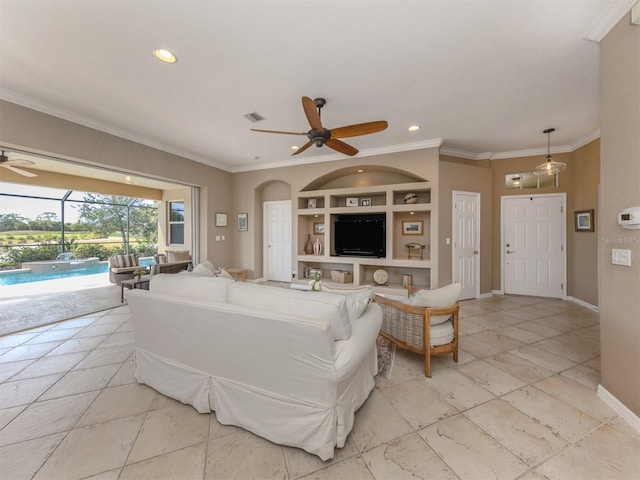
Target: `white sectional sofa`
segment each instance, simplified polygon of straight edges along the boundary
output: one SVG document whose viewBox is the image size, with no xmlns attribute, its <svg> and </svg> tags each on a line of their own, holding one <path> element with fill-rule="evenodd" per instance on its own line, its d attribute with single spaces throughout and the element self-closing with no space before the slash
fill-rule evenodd
<svg viewBox="0 0 640 480">
<path fill-rule="evenodd" d="M 276 443 L 301 448 L 326 460 L 333 457 L 335 447 L 342 448 L 354 422 L 355 411 L 364 403 L 374 386 L 374 377 L 377 372 L 376 340 L 382 321 L 380 305 L 368 302 L 368 292 L 352 292 L 347 295 L 301 291 L 183 273 L 176 275 L 161 274 L 152 277 L 149 291 L 140 290 L 130 291 L 128 298 L 134 330 L 137 380 L 168 396 L 192 405 L 201 413 L 214 411 L 219 422 L 238 426 Z"/>
</svg>

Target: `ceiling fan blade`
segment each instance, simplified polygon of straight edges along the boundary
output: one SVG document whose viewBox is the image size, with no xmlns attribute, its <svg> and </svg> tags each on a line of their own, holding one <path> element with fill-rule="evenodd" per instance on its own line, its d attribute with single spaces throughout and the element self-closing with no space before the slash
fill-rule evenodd
<svg viewBox="0 0 640 480">
<path fill-rule="evenodd" d="M 309 124 L 313 130 L 323 130 L 319 112 L 315 104 L 314 100 L 308 97 L 304 96 L 302 99 L 303 108 Z"/>
<path fill-rule="evenodd" d="M 385 130 L 389 124 L 385 121 L 373 121 L 375 122 L 370 122 L 340 127 L 331 130 L 331 138 L 344 138 L 351 137 L 379 132 Z"/>
<path fill-rule="evenodd" d="M 325 145 L 339 152 L 347 155 L 352 156 L 358 153 L 357 149 L 339 140 L 334 138 L 329 138 L 325 143 Z"/>
<path fill-rule="evenodd" d="M 8 163 L 2 163 L 4 164 L 0 164 L 0 167 L 3 167 L 23 176 L 28 177 L 37 177 L 37 175 L 33 173 L 27 171 L 7 164 Z"/>
<path fill-rule="evenodd" d="M 309 141 L 293 153 L 292 156 L 295 155 L 302 153 L 304 151 L 310 147 L 313 143 L 312 141 Z"/>
<path fill-rule="evenodd" d="M 307 133 L 303 132 L 297 132 L 279 131 L 271 130 L 255 129 L 251 129 L 252 131 L 268 133 L 282 134 L 295 135 L 307 135 Z"/>
</svg>

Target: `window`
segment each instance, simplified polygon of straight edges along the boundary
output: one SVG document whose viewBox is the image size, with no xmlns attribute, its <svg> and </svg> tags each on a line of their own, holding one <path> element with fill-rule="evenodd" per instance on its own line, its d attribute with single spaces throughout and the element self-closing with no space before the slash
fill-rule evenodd
<svg viewBox="0 0 640 480">
<path fill-rule="evenodd" d="M 169 203 L 169 244 L 174 245 L 184 245 L 184 201 L 173 201 Z"/>
</svg>

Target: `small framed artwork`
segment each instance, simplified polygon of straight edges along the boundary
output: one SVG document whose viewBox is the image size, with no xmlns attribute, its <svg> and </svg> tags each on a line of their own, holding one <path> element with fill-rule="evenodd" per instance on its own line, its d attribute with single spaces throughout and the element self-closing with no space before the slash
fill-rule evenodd
<svg viewBox="0 0 640 480">
<path fill-rule="evenodd" d="M 594 232 L 594 208 L 589 210 L 574 211 L 575 219 L 575 232 Z"/>
<path fill-rule="evenodd" d="M 238 231 L 243 232 L 249 231 L 248 230 L 248 214 L 246 213 L 238 213 L 237 218 L 237 227 Z"/>
<path fill-rule="evenodd" d="M 423 235 L 423 221 L 402 221 L 402 235 Z"/>
<path fill-rule="evenodd" d="M 360 200 L 360 206 L 364 207 L 368 207 L 371 206 L 371 198 L 363 198 L 361 199 Z"/>
<path fill-rule="evenodd" d="M 313 224 L 313 227 L 314 235 L 324 235 L 325 231 L 325 227 L 324 223 L 320 222 L 317 222 Z"/>
<path fill-rule="evenodd" d="M 347 197 L 346 200 L 346 206 L 349 207 L 356 207 L 359 205 L 358 198 L 356 197 Z"/>
<path fill-rule="evenodd" d="M 315 198 L 309 198 L 307 201 L 307 208 L 316 208 L 317 206 L 317 199 Z"/>
<path fill-rule="evenodd" d="M 225 227 L 228 225 L 227 220 L 227 214 L 225 213 L 216 213 L 215 216 L 215 226 L 218 227 Z"/>
</svg>

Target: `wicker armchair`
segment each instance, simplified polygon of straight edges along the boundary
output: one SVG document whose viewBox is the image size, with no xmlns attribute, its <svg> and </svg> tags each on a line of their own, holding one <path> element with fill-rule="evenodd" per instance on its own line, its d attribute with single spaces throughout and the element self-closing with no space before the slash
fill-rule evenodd
<svg viewBox="0 0 640 480">
<path fill-rule="evenodd" d="M 380 305 L 383 311 L 383 321 L 380 334 L 403 349 L 424 355 L 425 369 L 425 376 L 431 377 L 431 356 L 453 354 L 453 361 L 458 363 L 458 338 L 459 306 L 458 302 L 450 306 L 437 308 L 413 305 L 409 303 L 404 299 L 396 299 L 375 294 L 374 301 Z M 459 297 L 459 291 L 455 298 Z"/>
</svg>

